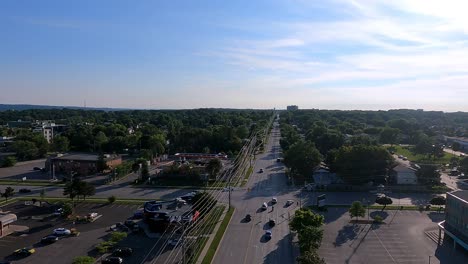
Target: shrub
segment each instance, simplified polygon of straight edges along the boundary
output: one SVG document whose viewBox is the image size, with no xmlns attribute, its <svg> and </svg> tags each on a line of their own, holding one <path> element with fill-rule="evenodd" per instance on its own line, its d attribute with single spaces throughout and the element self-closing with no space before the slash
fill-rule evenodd
<svg viewBox="0 0 468 264">
<path fill-rule="evenodd" d="M 110 241 L 116 243 L 120 242 L 122 240 L 127 237 L 127 233 L 123 232 L 113 232 L 111 235 Z"/>
<path fill-rule="evenodd" d="M 97 245 L 96 248 L 97 249 L 99 253 L 103 254 L 111 251 L 111 250 L 116 244 L 115 242 L 111 241 L 104 241 L 106 242 L 102 242 Z"/>
<path fill-rule="evenodd" d="M 6 157 L 3 162 L 2 165 L 2 167 L 11 167 L 15 165 L 17 161 L 15 157 L 13 157 L 9 156 L 11 157 Z"/>
<path fill-rule="evenodd" d="M 379 215 L 377 215 L 373 217 L 374 222 L 377 223 L 382 223 L 383 222 L 383 218 Z"/>
<path fill-rule="evenodd" d="M 74 258 L 72 264 L 93 264 L 95 263 L 95 259 L 93 257 L 85 256 L 79 256 Z"/>
<path fill-rule="evenodd" d="M 64 203 L 62 207 L 63 209 L 62 215 L 63 217 L 67 217 L 69 216 L 73 213 L 73 209 L 72 207 L 69 203 L 65 203 L 65 205 Z"/>
<path fill-rule="evenodd" d="M 108 197 L 108 202 L 112 204 L 113 203 L 116 201 L 116 197 L 115 196 L 112 196 Z"/>
</svg>

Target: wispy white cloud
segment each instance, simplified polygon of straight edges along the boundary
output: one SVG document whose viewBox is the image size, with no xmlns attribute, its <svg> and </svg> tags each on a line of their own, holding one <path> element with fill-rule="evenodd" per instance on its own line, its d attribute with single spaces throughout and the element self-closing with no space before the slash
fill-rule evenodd
<svg viewBox="0 0 468 264">
<path fill-rule="evenodd" d="M 261 70 L 263 75 L 255 81 L 256 88 L 263 87 L 290 88 L 291 94 L 297 94 L 296 99 L 322 95 L 321 103 L 327 101 L 331 105 L 338 102 L 337 98 L 345 99 L 338 105 L 346 105 L 346 100 L 363 103 L 367 100 L 375 102 L 375 98 L 381 95 L 381 103 L 399 105 L 428 106 L 432 105 L 449 109 L 450 102 L 460 102 L 460 93 L 468 95 L 468 89 L 462 85 L 468 81 L 468 17 L 465 12 L 468 8 L 468 1 L 403 1 L 337 0 L 330 3 L 330 8 L 340 8 L 351 16 L 324 22 L 304 20 L 280 24 L 276 38 L 262 39 L 244 39 L 219 51 L 218 55 L 228 63 L 250 70 Z M 323 101 L 323 95 L 329 99 Z"/>
</svg>

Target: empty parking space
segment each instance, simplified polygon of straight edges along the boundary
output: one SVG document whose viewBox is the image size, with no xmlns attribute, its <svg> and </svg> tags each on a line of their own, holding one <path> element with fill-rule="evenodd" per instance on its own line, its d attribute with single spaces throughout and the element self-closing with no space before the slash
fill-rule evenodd
<svg viewBox="0 0 468 264">
<path fill-rule="evenodd" d="M 450 243 L 439 246 L 426 234 L 428 231 L 433 232 L 437 231 L 437 222 L 443 221 L 443 214 L 414 211 L 397 211 L 371 212 L 371 215 L 377 213 L 384 215 L 385 224 L 375 225 L 350 223 L 350 217 L 345 208 L 330 208 L 329 212 L 325 213 L 326 221 L 323 241 L 319 252 L 328 264 L 356 263 L 415 263 L 428 263 L 428 256 L 432 256 L 431 263 L 451 263 L 455 264 L 468 263 L 468 256 L 460 251 L 452 249 Z"/>
</svg>

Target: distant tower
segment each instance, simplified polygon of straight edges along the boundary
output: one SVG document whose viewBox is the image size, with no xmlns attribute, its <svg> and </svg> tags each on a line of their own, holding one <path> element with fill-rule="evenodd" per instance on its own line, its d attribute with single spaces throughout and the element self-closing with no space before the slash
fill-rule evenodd
<svg viewBox="0 0 468 264">
<path fill-rule="evenodd" d="M 84 101 L 84 108 L 86 108 L 86 98 Z"/>
</svg>

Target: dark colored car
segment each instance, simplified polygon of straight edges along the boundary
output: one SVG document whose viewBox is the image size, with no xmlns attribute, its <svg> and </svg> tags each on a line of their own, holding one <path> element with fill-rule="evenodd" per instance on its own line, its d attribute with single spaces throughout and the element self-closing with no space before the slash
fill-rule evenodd
<svg viewBox="0 0 468 264">
<path fill-rule="evenodd" d="M 30 193 L 31 191 L 32 190 L 25 188 L 21 188 L 23 189 L 19 189 L 19 193 Z"/>
<path fill-rule="evenodd" d="M 119 257 L 124 257 L 131 256 L 133 252 L 132 248 L 126 247 L 122 247 L 124 248 L 118 248 L 113 251 L 113 255 Z"/>
<path fill-rule="evenodd" d="M 35 253 L 35 249 L 33 248 L 23 248 L 15 250 L 13 254 L 16 256 L 24 257 L 29 256 Z"/>
<path fill-rule="evenodd" d="M 245 217 L 245 219 L 247 222 L 251 221 L 251 215 L 249 214 L 248 213 Z"/>
<path fill-rule="evenodd" d="M 268 222 L 271 227 L 275 226 L 276 223 L 275 220 L 271 219 L 270 218 L 269 222 Z"/>
<path fill-rule="evenodd" d="M 102 264 L 119 264 L 123 263 L 123 259 L 119 257 L 109 257 L 105 259 L 102 262 Z"/>
<path fill-rule="evenodd" d="M 41 239 L 41 243 L 48 244 L 54 243 L 60 239 L 56 236 L 52 235 L 44 237 Z"/>
<path fill-rule="evenodd" d="M 279 158 L 276 159 L 277 162 L 281 162 L 281 159 Z"/>
<path fill-rule="evenodd" d="M 41 169 L 40 167 L 34 167 L 33 170 L 38 171 L 42 170 Z"/>
</svg>

